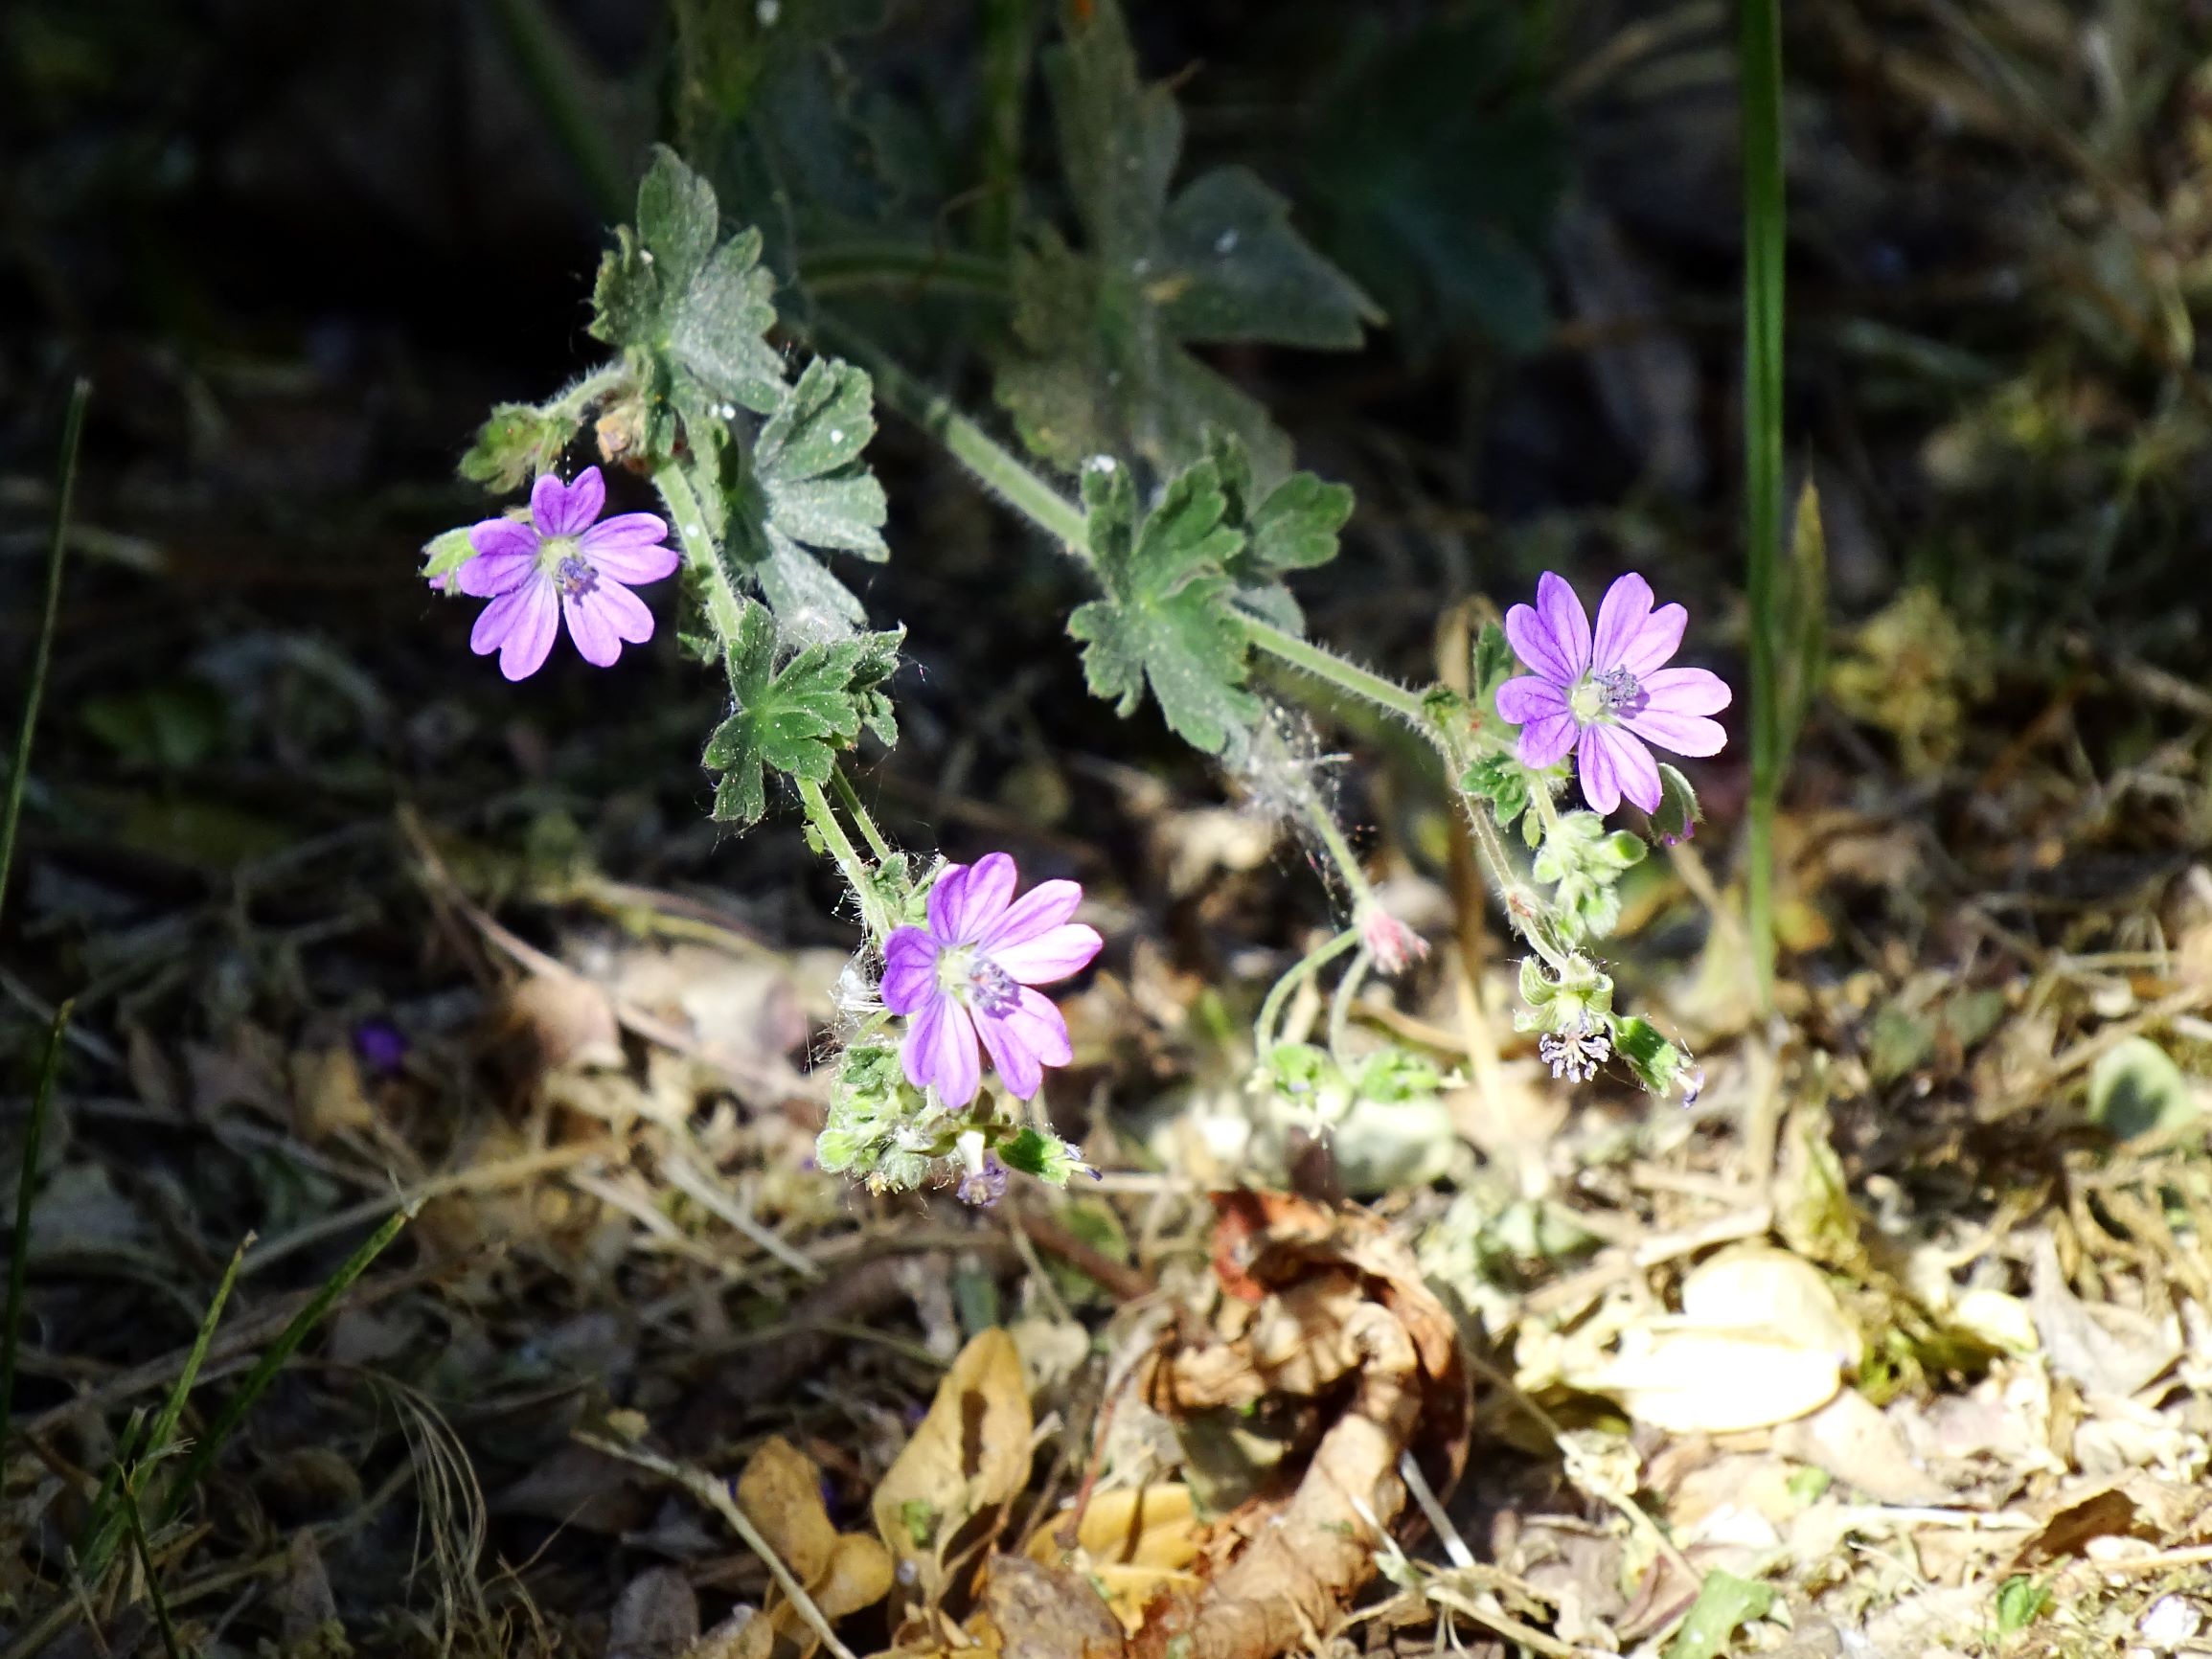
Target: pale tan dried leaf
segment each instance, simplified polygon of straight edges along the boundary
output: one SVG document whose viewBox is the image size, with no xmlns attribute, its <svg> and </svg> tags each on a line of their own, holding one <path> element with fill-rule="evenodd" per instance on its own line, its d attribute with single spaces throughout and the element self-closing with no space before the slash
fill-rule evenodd
<svg viewBox="0 0 2212 1659">
<path fill-rule="evenodd" d="M 763 1443 L 746 1464 L 735 1489 L 738 1503 L 801 1582 L 811 1585 L 829 1569 L 838 1537 L 821 1498 L 819 1470 L 810 1458 L 780 1436 L 772 1436 Z"/>
<path fill-rule="evenodd" d="M 1770 1426 L 1817 1411 L 1835 1398 L 1841 1384 L 1836 1357 L 1759 1332 L 1714 1330 L 1678 1325 L 1630 1330 L 1618 1355 L 1566 1375 L 1569 1385 L 1616 1399 L 1635 1420 L 1675 1432 L 1722 1433 Z"/>
<path fill-rule="evenodd" d="M 1032 1417 L 1019 1352 L 1010 1335 L 996 1328 L 980 1332 L 961 1351 L 939 1388 L 929 1411 L 877 1489 L 871 1506 L 877 1529 L 896 1563 L 901 1582 L 910 1584 L 923 1603 L 934 1605 L 944 1590 L 945 1553 L 971 1521 L 1003 1508 L 1026 1484 L 1031 1462 Z"/>
<path fill-rule="evenodd" d="M 1680 1292 L 1684 1319 L 1704 1328 L 1771 1336 L 1814 1352 L 1829 1354 L 1841 1368 L 1856 1369 L 1863 1356 L 1863 1340 L 1819 1269 L 1790 1251 L 1748 1244 L 1725 1250 L 1697 1266 L 1683 1281 Z"/>
</svg>

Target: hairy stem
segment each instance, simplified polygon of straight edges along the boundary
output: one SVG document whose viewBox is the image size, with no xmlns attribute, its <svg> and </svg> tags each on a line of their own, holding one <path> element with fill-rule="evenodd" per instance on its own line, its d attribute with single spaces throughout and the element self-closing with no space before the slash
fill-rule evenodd
<svg viewBox="0 0 2212 1659">
<path fill-rule="evenodd" d="M 1416 724 L 1425 734 L 1432 730 L 1422 694 L 1400 686 L 1292 633 L 1246 615 L 1241 621 L 1252 645 L 1289 666 L 1323 680 L 1350 695 L 1377 705 Z"/>
<path fill-rule="evenodd" d="M 1334 936 L 1302 958 L 1280 977 L 1266 997 L 1254 1025 L 1255 1054 L 1262 1058 L 1274 1045 L 1283 1010 L 1298 986 L 1336 957 L 1358 945 L 1360 937 L 1357 928 L 1351 928 Z"/>
<path fill-rule="evenodd" d="M 896 855 L 861 801 L 856 789 L 839 763 L 832 771 L 832 780 L 837 791 L 840 802 L 860 831 L 879 866 L 891 863 Z"/>
<path fill-rule="evenodd" d="M 1344 1045 L 1353 1002 L 1372 965 L 1372 953 L 1362 944 L 1340 979 L 1332 996 L 1328 1027 L 1328 1046 L 1332 1057 L 1339 1066 L 1347 1065 Z"/>
<path fill-rule="evenodd" d="M 1087 536 L 1084 511 L 1038 475 L 946 398 L 918 380 L 872 341 L 833 320 L 822 319 L 817 331 L 869 369 L 881 400 L 935 438 L 992 492 L 1069 551 L 1087 558 Z"/>
<path fill-rule="evenodd" d="M 1377 901 L 1374 890 L 1347 838 L 1322 802 L 1312 792 L 1303 792 L 1300 803 L 1302 814 L 1319 841 L 1325 852 L 1337 871 L 1349 897 L 1356 920 L 1359 912 Z"/>
<path fill-rule="evenodd" d="M 890 930 L 869 871 L 832 809 L 819 784 L 804 778 L 797 780 L 799 793 L 809 818 L 856 897 L 866 930 L 878 943 L 886 938 Z"/>
<path fill-rule="evenodd" d="M 710 624 L 726 647 L 736 644 L 746 603 L 733 586 L 719 559 L 696 496 L 680 464 L 672 460 L 656 467 L 652 480 L 667 504 L 688 562 L 705 578 L 706 608 Z"/>
</svg>

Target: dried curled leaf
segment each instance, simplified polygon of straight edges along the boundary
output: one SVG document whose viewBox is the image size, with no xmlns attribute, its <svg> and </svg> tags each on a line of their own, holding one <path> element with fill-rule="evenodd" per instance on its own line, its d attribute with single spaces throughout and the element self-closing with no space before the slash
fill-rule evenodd
<svg viewBox="0 0 2212 1659">
<path fill-rule="evenodd" d="M 899 1579 L 924 1606 L 935 1606 L 946 1590 L 950 1557 L 969 1546 L 973 1522 L 993 1533 L 1005 1507 L 1026 1486 L 1031 1463 L 1033 1420 L 1019 1352 L 1007 1331 L 994 1328 L 979 1333 L 962 1350 L 942 1383 L 927 1414 L 877 1489 L 871 1506 L 878 1533 L 894 1558 Z"/>
</svg>

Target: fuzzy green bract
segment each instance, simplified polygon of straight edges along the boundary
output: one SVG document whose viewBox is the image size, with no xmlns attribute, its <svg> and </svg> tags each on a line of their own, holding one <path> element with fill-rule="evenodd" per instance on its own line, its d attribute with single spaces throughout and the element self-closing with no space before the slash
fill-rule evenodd
<svg viewBox="0 0 2212 1659">
<path fill-rule="evenodd" d="M 1289 224 L 1288 204 L 1248 170 L 1231 167 L 1204 173 L 1170 201 L 1170 188 L 1182 145 L 1182 118 L 1167 86 L 1143 83 L 1120 10 L 1113 0 L 1099 0 L 1045 58 L 1068 193 L 1086 241 L 1079 251 L 1049 228 L 1036 233 L 1015 258 L 1014 330 L 1019 350 L 1001 366 L 996 392 L 1032 451 L 1072 471 L 1093 453 L 1133 451 L 1166 472 L 1198 453 L 1204 427 L 1217 424 L 1243 438 L 1262 487 L 1270 488 L 1290 471 L 1290 445 L 1258 403 L 1183 349 L 1193 342 L 1252 341 L 1324 348 L 1355 347 L 1380 314 L 1357 285 L 1310 246 Z"/>
<path fill-rule="evenodd" d="M 764 606 L 748 605 L 726 662 L 735 709 L 710 738 L 702 763 L 723 775 L 716 796 L 715 817 L 749 826 L 765 814 L 764 769 L 769 767 L 819 784 L 829 779 L 837 751 L 850 747 L 865 725 L 888 743 L 896 739 L 890 705 L 879 688 L 895 667 L 903 630 L 859 636 L 805 647 L 778 669 L 776 627 Z"/>
<path fill-rule="evenodd" d="M 1171 480 L 1158 505 L 1139 522 L 1128 467 L 1110 464 L 1086 469 L 1083 482 L 1091 556 L 1106 597 L 1079 607 L 1070 618 L 1068 632 L 1086 646 L 1083 664 L 1092 693 L 1116 700 L 1120 715 L 1134 713 L 1148 683 L 1170 727 L 1193 746 L 1216 755 L 1258 716 L 1262 705 L 1243 686 L 1246 673 L 1246 636 L 1228 601 L 1236 586 L 1226 569 L 1243 546 L 1243 536 L 1223 522 L 1227 503 L 1212 462 L 1201 462 Z"/>
</svg>

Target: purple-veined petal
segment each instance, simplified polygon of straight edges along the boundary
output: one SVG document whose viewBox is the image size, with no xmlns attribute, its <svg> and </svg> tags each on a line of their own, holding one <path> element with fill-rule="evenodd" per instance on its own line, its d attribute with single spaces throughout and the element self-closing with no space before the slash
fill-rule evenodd
<svg viewBox="0 0 2212 1659">
<path fill-rule="evenodd" d="M 627 590 L 603 588 L 582 593 L 561 592 L 560 606 L 571 638 L 583 659 L 597 667 L 610 667 L 620 656 L 623 640 L 616 626 L 614 609 L 603 602 L 605 592 Z"/>
<path fill-rule="evenodd" d="M 1658 711 L 1647 711 L 1622 721 L 1627 729 L 1647 741 L 1674 754 L 1692 757 L 1716 755 L 1725 745 L 1726 734 L 1719 722 L 1704 716 L 1680 715 Z"/>
<path fill-rule="evenodd" d="M 1591 634 L 1587 612 L 1570 585 L 1555 573 L 1546 572 L 1539 578 L 1536 609 L 1544 631 L 1553 643 L 1557 654 L 1567 662 L 1572 671 L 1565 677 L 1570 682 L 1587 670 L 1590 665 Z"/>
<path fill-rule="evenodd" d="M 1016 865 L 1009 854 L 993 852 L 970 866 L 954 866 L 929 891 L 927 912 L 931 929 L 943 943 L 973 943 L 995 924 L 1009 905 L 1017 878 Z"/>
<path fill-rule="evenodd" d="M 1639 678 L 1644 699 L 1642 710 L 1678 716 L 1711 716 L 1731 705 L 1732 690 L 1724 680 L 1707 670 L 1693 668 L 1663 670 Z"/>
<path fill-rule="evenodd" d="M 481 521 L 469 529 L 470 546 L 479 557 L 512 554 L 534 557 L 538 550 L 540 536 L 529 523 L 507 517 L 499 517 Z"/>
<path fill-rule="evenodd" d="M 1566 695 L 1560 686 L 1539 675 L 1528 675 L 1506 681 L 1496 689 L 1496 705 L 1499 717 L 1511 724 L 1519 725 L 1565 714 L 1568 708 Z"/>
<path fill-rule="evenodd" d="M 1522 664 L 1536 675 L 1562 687 L 1569 685 L 1579 676 L 1566 658 L 1560 652 L 1537 612 L 1528 604 L 1516 604 L 1507 611 L 1504 626 L 1510 644 Z"/>
<path fill-rule="evenodd" d="M 1539 769 L 1553 765 L 1575 747 L 1580 729 L 1570 714 L 1563 711 L 1530 721 L 1522 727 L 1516 747 L 1516 757 L 1524 765 Z"/>
<path fill-rule="evenodd" d="M 1083 898 L 1082 884 L 1065 878 L 1044 881 L 1011 905 L 977 942 L 989 953 L 995 954 L 1000 946 L 1021 943 L 1054 929 L 1070 919 Z"/>
<path fill-rule="evenodd" d="M 641 646 L 652 638 L 652 608 L 618 581 L 598 581 L 590 591 L 560 600 L 568 611 L 568 632 L 575 633 L 575 621 L 582 615 L 592 615 L 594 626 L 603 626 L 627 646 Z M 617 656 L 623 646 L 617 646 Z"/>
<path fill-rule="evenodd" d="M 1036 990 L 1024 989 L 1015 1006 L 1000 1015 L 976 1015 L 976 1029 L 1009 1092 L 1025 1101 L 1035 1096 L 1041 1083 L 1043 1067 L 1065 1065 L 1073 1057 L 1064 1020 L 1053 1003 Z"/>
<path fill-rule="evenodd" d="M 491 601 L 478 619 L 471 635 L 471 648 L 479 655 L 498 649 L 502 674 L 511 681 L 520 681 L 543 665 L 558 628 L 559 603 L 552 580 L 541 578 L 525 582 Z"/>
<path fill-rule="evenodd" d="M 1585 793 L 1589 794 L 1588 765 L 1594 749 L 1603 754 L 1611 782 L 1620 795 L 1647 812 L 1657 810 L 1661 796 L 1661 784 L 1655 761 L 1643 741 L 1618 726 L 1598 725 L 1585 732 L 1582 749 L 1585 767 Z M 1602 814 L 1611 810 L 1613 806 L 1599 807 L 1593 799 L 1591 806 Z"/>
<path fill-rule="evenodd" d="M 881 1000 L 890 1011 L 900 1014 L 912 1014 L 926 997 L 939 991 L 937 977 L 939 947 L 934 938 L 924 928 L 903 925 L 891 933 L 884 945 L 885 966 L 880 986 Z"/>
<path fill-rule="evenodd" d="M 980 1059 L 975 1030 L 967 1011 L 953 997 L 942 996 L 927 1000 L 909 1023 L 908 1034 L 901 1049 L 902 1066 L 909 1081 L 919 1088 L 935 1087 L 945 1104 L 955 1109 L 972 1101 L 980 1083 Z"/>
<path fill-rule="evenodd" d="M 1620 799 L 1620 784 L 1612 754 L 1601 736 L 1602 728 L 1593 727 L 1584 734 L 1579 748 L 1577 771 L 1586 807 L 1603 816 L 1617 808 Z"/>
<path fill-rule="evenodd" d="M 1627 670 L 1640 680 L 1659 670 L 1678 649 L 1686 626 L 1687 611 L 1680 603 L 1669 603 L 1654 610 L 1644 620 L 1632 637 L 1624 642 L 1619 659 L 1613 666 Z"/>
<path fill-rule="evenodd" d="M 532 490 L 532 517 L 540 534 L 547 536 L 579 536 L 598 516 L 604 503 L 604 485 L 599 469 L 595 466 L 581 472 L 573 483 L 564 485 L 554 473 L 541 474 Z"/>
<path fill-rule="evenodd" d="M 580 550 L 596 568 L 627 584 L 635 585 L 663 579 L 673 573 L 681 559 L 674 550 L 663 545 L 668 531 L 664 521 L 651 513 L 625 514 L 592 526 L 580 536 Z"/>
<path fill-rule="evenodd" d="M 1592 665 L 1601 673 L 1619 665 L 1629 647 L 1639 637 L 1655 601 L 1649 583 L 1639 573 L 1630 572 L 1614 580 L 1602 600 L 1593 636 Z"/>
<path fill-rule="evenodd" d="M 489 598 L 506 593 L 528 579 L 535 568 L 536 551 L 534 546 L 530 551 L 519 554 L 503 549 L 489 553 L 479 553 L 453 571 L 454 585 L 463 593 L 476 597 Z"/>
<path fill-rule="evenodd" d="M 989 958 L 1017 983 L 1028 986 L 1050 984 L 1078 973 L 1098 955 L 1104 941 L 1090 925 L 1071 922 L 1059 925 L 1024 941 L 1009 944 L 984 947 Z"/>
</svg>

